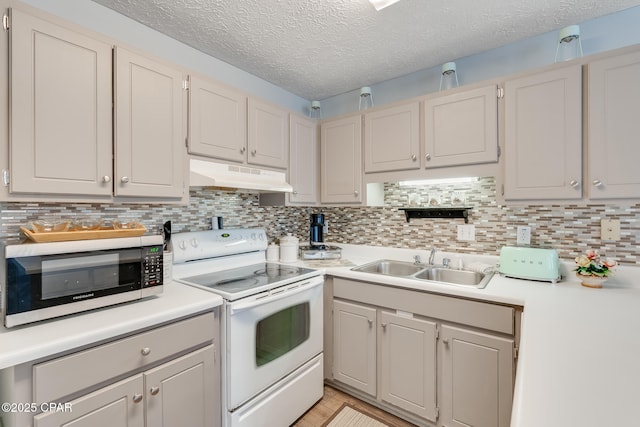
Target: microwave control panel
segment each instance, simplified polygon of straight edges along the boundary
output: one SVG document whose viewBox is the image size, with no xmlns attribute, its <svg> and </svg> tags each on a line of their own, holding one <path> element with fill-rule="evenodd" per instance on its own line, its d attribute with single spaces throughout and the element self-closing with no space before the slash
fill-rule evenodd
<svg viewBox="0 0 640 427">
<path fill-rule="evenodd" d="M 163 245 L 155 245 L 153 246 L 146 246 L 142 248 L 143 288 L 162 285 L 163 283 Z"/>
</svg>

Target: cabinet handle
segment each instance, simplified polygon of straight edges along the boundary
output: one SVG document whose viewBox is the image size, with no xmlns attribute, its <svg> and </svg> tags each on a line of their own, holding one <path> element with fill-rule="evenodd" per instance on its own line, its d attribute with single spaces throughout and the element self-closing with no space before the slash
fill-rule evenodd
<svg viewBox="0 0 640 427">
<path fill-rule="evenodd" d="M 373 320 L 369 319 L 368 320 L 369 327 L 371 327 L 373 324 Z"/>
<path fill-rule="evenodd" d="M 246 151 L 246 147 L 241 147 L 240 152 L 244 154 Z"/>
<path fill-rule="evenodd" d="M 425 159 L 428 161 L 432 160 L 431 159 L 431 157 L 429 153 L 428 152 L 425 156 Z"/>
<path fill-rule="evenodd" d="M 417 159 L 417 156 L 414 154 L 411 155 L 411 160 L 414 161 L 418 160 Z"/>
<path fill-rule="evenodd" d="M 574 188 L 577 188 L 579 186 L 579 182 L 575 180 L 571 180 L 570 182 L 570 186 Z"/>
<path fill-rule="evenodd" d="M 255 149 L 251 151 L 251 155 L 254 156 L 256 156 L 257 150 L 255 150 Z"/>
<path fill-rule="evenodd" d="M 592 182 L 594 186 L 599 188 L 603 186 L 603 185 L 602 181 L 595 179 L 597 180 L 593 180 Z"/>
<path fill-rule="evenodd" d="M 104 183 L 109 183 L 111 180 L 110 176 L 105 176 L 107 175 L 103 176 L 102 181 Z"/>
<path fill-rule="evenodd" d="M 124 183 L 128 183 L 129 181 L 129 177 L 125 176 L 124 175 L 121 179 L 121 182 Z"/>
<path fill-rule="evenodd" d="M 354 193 L 355 196 L 358 196 L 359 195 L 359 191 L 357 190 L 355 190 Z"/>
<path fill-rule="evenodd" d="M 156 395 L 159 393 L 160 389 L 160 388 L 156 386 L 152 386 L 150 390 L 151 395 L 155 396 Z"/>
<path fill-rule="evenodd" d="M 141 353 L 143 356 L 147 356 L 149 355 L 151 351 L 150 348 L 146 347 L 141 349 Z"/>
<path fill-rule="evenodd" d="M 143 399 L 143 398 L 142 394 L 137 393 L 133 395 L 132 399 L 134 403 L 140 403 Z"/>
</svg>

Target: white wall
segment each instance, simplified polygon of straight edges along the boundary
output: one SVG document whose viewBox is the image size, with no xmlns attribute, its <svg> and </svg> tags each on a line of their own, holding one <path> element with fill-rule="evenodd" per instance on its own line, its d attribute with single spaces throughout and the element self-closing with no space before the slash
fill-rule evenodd
<svg viewBox="0 0 640 427">
<path fill-rule="evenodd" d="M 478 82 L 548 65 L 554 62 L 557 44 L 557 30 L 470 56 L 451 60 L 456 62 L 458 78 L 460 85 Z M 613 14 L 580 23 L 582 45 L 585 56 L 622 47 L 640 43 L 640 6 Z M 381 105 L 438 91 L 440 82 L 440 65 L 394 79 L 371 85 L 375 106 Z M 358 110 L 359 87 L 350 92 L 322 100 L 323 119 Z"/>
<path fill-rule="evenodd" d="M 26 4 L 108 36 L 123 43 L 185 67 L 201 74 L 206 75 L 258 97 L 306 115 L 309 107 L 309 101 L 255 76 L 201 52 L 96 3 L 86 0 L 21 0 Z"/>
</svg>

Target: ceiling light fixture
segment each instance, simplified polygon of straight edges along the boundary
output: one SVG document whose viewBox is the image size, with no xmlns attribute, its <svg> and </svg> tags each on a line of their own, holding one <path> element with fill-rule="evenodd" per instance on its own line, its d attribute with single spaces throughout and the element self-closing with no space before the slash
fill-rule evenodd
<svg viewBox="0 0 640 427">
<path fill-rule="evenodd" d="M 371 88 L 365 86 L 360 89 L 359 110 L 365 110 L 374 106 L 373 100 L 373 96 L 371 90 Z"/>
<path fill-rule="evenodd" d="M 460 86 L 459 85 L 457 75 L 457 68 L 455 62 L 448 62 L 442 65 L 441 69 L 440 90 L 445 90 Z"/>
<path fill-rule="evenodd" d="M 320 119 L 322 118 L 321 111 L 321 106 L 320 101 L 315 100 L 311 102 L 311 104 L 309 112 L 309 117 L 313 119 Z"/>
<path fill-rule="evenodd" d="M 580 36 L 580 29 L 579 25 L 571 25 L 560 30 L 558 34 L 558 42 L 556 51 L 555 62 L 570 60 L 583 56 L 582 46 Z"/>
<path fill-rule="evenodd" d="M 369 1 L 374 7 L 374 8 L 378 11 L 399 1 L 400 0 L 369 0 Z"/>
</svg>

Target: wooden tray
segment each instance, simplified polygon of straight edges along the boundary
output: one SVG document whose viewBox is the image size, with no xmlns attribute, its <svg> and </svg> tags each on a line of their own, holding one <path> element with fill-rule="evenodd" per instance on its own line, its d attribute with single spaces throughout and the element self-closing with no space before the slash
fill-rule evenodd
<svg viewBox="0 0 640 427">
<path fill-rule="evenodd" d="M 79 240 L 98 239 L 128 237 L 135 237 L 143 235 L 148 230 L 142 224 L 138 228 L 124 229 L 103 228 L 94 230 L 78 231 L 50 232 L 37 233 L 25 227 L 20 227 L 21 230 L 29 239 L 39 243 L 46 242 L 74 241 Z"/>
</svg>

